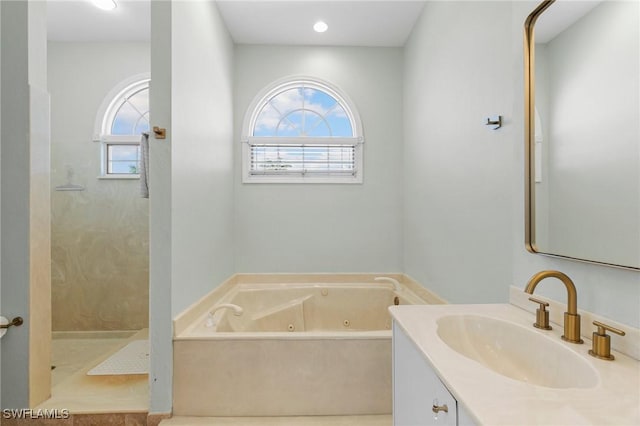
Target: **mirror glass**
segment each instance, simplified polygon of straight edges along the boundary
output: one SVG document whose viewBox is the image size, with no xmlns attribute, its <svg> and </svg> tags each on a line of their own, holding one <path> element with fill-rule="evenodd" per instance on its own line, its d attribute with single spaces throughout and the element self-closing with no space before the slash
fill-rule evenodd
<svg viewBox="0 0 640 426">
<path fill-rule="evenodd" d="M 528 186 L 527 201 L 527 246 L 530 251 L 631 268 L 640 268 L 640 1 L 576 1 L 545 1 L 527 20 L 527 118 Z"/>
</svg>

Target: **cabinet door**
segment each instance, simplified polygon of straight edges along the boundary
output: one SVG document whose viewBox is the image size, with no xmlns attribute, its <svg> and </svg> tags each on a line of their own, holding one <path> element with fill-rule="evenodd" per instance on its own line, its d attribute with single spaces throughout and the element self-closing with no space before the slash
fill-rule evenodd
<svg viewBox="0 0 640 426">
<path fill-rule="evenodd" d="M 394 323 L 393 330 L 393 414 L 394 426 L 452 425 L 456 425 L 457 411 L 457 402 L 441 382 L 417 347 L 408 337 L 401 328 Z M 432 410 L 434 403 L 440 406 L 447 405 L 448 412 L 439 412 L 437 416 Z"/>
</svg>

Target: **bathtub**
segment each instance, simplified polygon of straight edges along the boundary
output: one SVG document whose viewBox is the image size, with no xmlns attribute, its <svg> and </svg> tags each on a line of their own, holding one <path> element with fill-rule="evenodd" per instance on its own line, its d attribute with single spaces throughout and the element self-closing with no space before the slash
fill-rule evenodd
<svg viewBox="0 0 640 426">
<path fill-rule="evenodd" d="M 235 284 L 174 339 L 174 415 L 209 416 L 266 416 L 391 414 L 391 320 L 387 307 L 396 304 L 423 304 L 428 303 L 408 288 L 394 289 L 393 285 L 385 283 L 273 283 L 269 284 Z M 236 316 L 233 309 L 214 309 L 221 304 L 232 304 L 242 308 L 242 314 Z"/>
</svg>

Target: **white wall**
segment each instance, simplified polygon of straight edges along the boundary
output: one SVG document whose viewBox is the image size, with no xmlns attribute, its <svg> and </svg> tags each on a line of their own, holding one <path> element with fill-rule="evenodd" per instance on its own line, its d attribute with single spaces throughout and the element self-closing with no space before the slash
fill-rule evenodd
<svg viewBox="0 0 640 426">
<path fill-rule="evenodd" d="M 157 140 L 150 134 L 149 147 L 149 189 L 150 193 L 149 204 L 150 215 L 149 220 L 149 330 L 150 352 L 149 380 L 150 394 L 149 413 L 170 413 L 172 401 L 172 307 L 171 286 L 172 256 L 171 237 L 172 200 L 171 185 L 172 174 L 171 165 L 171 145 L 172 139 L 171 116 L 171 81 L 172 71 L 171 20 L 172 2 L 151 2 L 151 52 L 150 117 L 151 125 L 167 128 L 167 136 L 165 140 Z"/>
<path fill-rule="evenodd" d="M 425 7 L 405 48 L 404 92 L 405 160 L 404 194 L 404 271 L 440 296 L 454 303 L 480 303 L 506 301 L 506 285 L 511 279 L 512 235 L 514 218 L 512 211 L 514 191 L 513 181 L 522 182 L 522 177 L 517 174 L 516 148 L 523 143 L 521 128 L 522 117 L 513 115 L 514 87 L 512 83 L 515 71 L 510 50 L 511 28 L 511 4 L 504 2 L 429 2 Z M 493 131 L 483 123 L 492 114 L 504 115 L 504 127 Z"/>
<path fill-rule="evenodd" d="M 401 226 L 402 192 L 402 50 L 395 48 L 281 47 L 239 45 L 236 49 L 235 112 L 235 207 L 236 263 L 238 272 L 396 272 L 402 270 L 402 230 Z M 363 184 L 242 184 L 241 179 L 241 158 L 240 129 L 249 104 L 260 91 L 274 81 L 293 75 L 313 76 L 333 83 L 349 96 L 360 113 L 365 135 Z"/>
<path fill-rule="evenodd" d="M 204 2 L 176 2 L 172 11 L 172 130 L 172 180 L 173 312 L 174 316 L 234 273 L 233 198 L 233 153 L 232 149 L 233 125 L 233 44 L 215 4 Z"/>
<path fill-rule="evenodd" d="M 152 2 L 152 90 L 151 95 L 152 125 L 167 128 L 168 136 L 165 140 L 150 139 L 150 195 L 151 207 L 150 240 L 151 260 L 150 281 L 151 396 L 150 413 L 171 412 L 172 360 L 171 321 L 173 317 L 234 273 L 232 119 L 233 45 L 215 4 L 211 2 Z"/>
</svg>

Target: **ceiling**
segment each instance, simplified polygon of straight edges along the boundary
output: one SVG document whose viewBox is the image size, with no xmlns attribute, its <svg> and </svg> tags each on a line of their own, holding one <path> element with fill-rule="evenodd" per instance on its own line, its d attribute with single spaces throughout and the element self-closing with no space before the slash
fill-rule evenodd
<svg viewBox="0 0 640 426">
<path fill-rule="evenodd" d="M 304 0 L 249 1 L 245 0 L 219 0 L 218 4 L 221 14 L 234 41 L 239 44 L 333 45 L 368 46 L 403 46 L 407 39 L 423 6 L 424 1 L 412 0 L 407 1 L 397 0 L 326 0 L 322 1 Z M 48 36 L 50 40 L 61 41 L 138 41 L 149 40 L 150 24 L 150 9 L 148 0 L 116 0 L 119 6 L 113 11 L 103 11 L 93 6 L 89 0 L 48 0 Z M 321 34 L 312 31 L 313 23 L 321 19 L 329 24 L 329 30 Z"/>
<path fill-rule="evenodd" d="M 47 28 L 49 40 L 60 41 L 148 41 L 150 37 L 150 2 L 146 0 L 117 0 L 118 6 L 114 11 L 104 11 L 97 8 L 88 0 L 47 0 Z"/>
<path fill-rule="evenodd" d="M 320 1 L 297 0 L 299 1 L 219 1 L 219 8 L 234 41 L 240 44 L 279 44 L 324 45 L 380 46 L 403 46 L 423 6 L 423 2 L 415 1 Z M 321 34 L 313 32 L 312 26 L 318 20 L 324 20 L 329 26 L 329 30 Z"/>
</svg>

